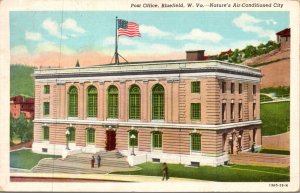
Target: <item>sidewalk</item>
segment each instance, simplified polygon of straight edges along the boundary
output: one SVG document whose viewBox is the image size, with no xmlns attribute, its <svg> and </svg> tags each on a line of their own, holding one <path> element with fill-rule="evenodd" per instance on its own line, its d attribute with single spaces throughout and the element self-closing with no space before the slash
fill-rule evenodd
<svg viewBox="0 0 300 193">
<path fill-rule="evenodd" d="M 40 178 L 38 177 L 48 178 L 52 178 L 73 179 L 77 179 L 106 180 L 115 181 L 134 182 L 161 182 L 162 177 L 158 176 L 151 176 L 133 175 L 129 175 L 109 174 L 72 174 L 52 173 L 11 173 L 11 177 L 33 177 Z M 203 180 L 188 179 L 186 178 L 180 178 L 170 177 L 170 179 L 166 182 L 198 182 Z"/>
</svg>

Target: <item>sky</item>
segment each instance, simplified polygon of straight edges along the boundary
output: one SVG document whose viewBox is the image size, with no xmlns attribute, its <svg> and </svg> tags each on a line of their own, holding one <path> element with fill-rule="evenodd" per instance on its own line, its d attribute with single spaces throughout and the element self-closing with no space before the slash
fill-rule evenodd
<svg viewBox="0 0 300 193">
<path fill-rule="evenodd" d="M 10 13 L 10 36 L 11 64 L 23 64 L 31 66 L 56 67 L 74 67 L 78 59 L 81 66 L 86 66 L 110 63 L 115 50 L 115 25 L 116 17 L 139 24 L 139 28 L 141 33 L 141 37 L 132 37 L 120 36 L 118 41 L 119 43 L 119 53 L 130 62 L 137 61 L 184 59 L 186 50 L 205 50 L 206 55 L 216 54 L 229 49 L 243 48 L 248 45 L 258 45 L 261 43 L 265 43 L 270 40 L 276 40 L 276 32 L 289 27 L 289 12 L 242 12 L 234 11 L 230 12 L 210 11 L 204 11 L 186 12 L 182 11 L 174 12 L 141 12 L 137 11 L 133 12 L 119 11 L 66 11 L 62 12 L 58 11 L 14 11 Z"/>
</svg>

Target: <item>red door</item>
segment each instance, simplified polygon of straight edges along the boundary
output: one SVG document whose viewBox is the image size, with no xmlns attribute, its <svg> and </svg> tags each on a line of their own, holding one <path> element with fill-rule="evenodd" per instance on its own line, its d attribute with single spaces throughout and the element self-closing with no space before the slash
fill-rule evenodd
<svg viewBox="0 0 300 193">
<path fill-rule="evenodd" d="M 106 150 L 109 151 L 115 150 L 116 144 L 116 132 L 112 130 L 107 130 L 106 133 Z"/>
</svg>

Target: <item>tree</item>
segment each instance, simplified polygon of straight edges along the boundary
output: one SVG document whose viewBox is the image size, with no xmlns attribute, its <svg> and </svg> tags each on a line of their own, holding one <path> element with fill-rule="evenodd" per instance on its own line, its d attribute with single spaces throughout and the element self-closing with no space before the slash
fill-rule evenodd
<svg viewBox="0 0 300 193">
<path fill-rule="evenodd" d="M 79 61 L 77 60 L 75 68 L 76 67 L 80 67 Z"/>
<path fill-rule="evenodd" d="M 13 118 L 12 114 L 10 114 L 10 143 L 13 144 L 13 139 L 16 134 L 17 128 L 16 121 L 17 120 Z"/>
<path fill-rule="evenodd" d="M 249 45 L 243 50 L 245 54 L 245 58 L 249 58 L 254 57 L 257 55 L 257 51 L 256 47 L 252 46 L 253 45 Z"/>
</svg>

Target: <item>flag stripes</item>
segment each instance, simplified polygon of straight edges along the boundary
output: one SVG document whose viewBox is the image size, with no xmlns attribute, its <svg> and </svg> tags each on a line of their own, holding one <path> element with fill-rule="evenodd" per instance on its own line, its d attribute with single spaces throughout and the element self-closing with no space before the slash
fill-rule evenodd
<svg viewBox="0 0 300 193">
<path fill-rule="evenodd" d="M 134 37 L 136 36 L 141 37 L 141 35 L 139 29 L 139 24 L 132 22 L 128 22 L 124 20 L 119 20 L 118 23 L 119 23 L 118 30 L 118 36 L 122 36 L 122 35 L 130 37 Z"/>
</svg>

